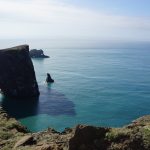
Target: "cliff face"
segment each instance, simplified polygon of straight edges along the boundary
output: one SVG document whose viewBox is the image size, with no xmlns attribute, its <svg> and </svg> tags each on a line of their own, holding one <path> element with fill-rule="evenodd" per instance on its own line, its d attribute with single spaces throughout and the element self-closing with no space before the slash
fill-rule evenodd
<svg viewBox="0 0 150 150">
<path fill-rule="evenodd" d="M 27 45 L 21 45 L 23 46 L 19 46 L 7 49 L 0 50 L 0 88 L 4 95 L 11 97 L 29 97 L 38 96 L 39 94 L 38 86 L 37 83 L 35 75 L 34 69 L 29 53 L 29 46 Z"/>
<path fill-rule="evenodd" d="M 131 124 L 127 126 L 120 128 L 114 128 L 96 127 L 83 125 L 79 125 L 72 129 L 68 128 L 64 132 L 60 133 L 50 128 L 45 131 L 36 133 L 31 133 L 17 121 L 13 118 L 10 118 L 5 111 L 0 108 L 0 150 L 12 150 L 10 149 L 18 150 L 150 150 L 150 116 L 145 116 L 141 118 L 136 120 Z"/>
</svg>

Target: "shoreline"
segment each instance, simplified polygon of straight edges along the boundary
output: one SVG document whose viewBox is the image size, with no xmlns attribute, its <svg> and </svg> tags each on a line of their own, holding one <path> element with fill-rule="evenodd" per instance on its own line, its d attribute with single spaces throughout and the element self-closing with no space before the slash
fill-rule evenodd
<svg viewBox="0 0 150 150">
<path fill-rule="evenodd" d="M 97 127 L 86 125 L 78 125 L 73 128 L 67 128 L 62 132 L 58 132 L 51 128 L 46 129 L 48 130 L 32 133 L 18 121 L 14 118 L 12 118 L 0 107 L 0 149 L 3 150 L 7 150 L 11 149 L 18 150 L 94 150 L 124 150 L 128 149 L 135 150 L 150 150 L 150 115 L 144 116 L 134 121 L 130 124 L 126 126 L 119 128 Z"/>
</svg>

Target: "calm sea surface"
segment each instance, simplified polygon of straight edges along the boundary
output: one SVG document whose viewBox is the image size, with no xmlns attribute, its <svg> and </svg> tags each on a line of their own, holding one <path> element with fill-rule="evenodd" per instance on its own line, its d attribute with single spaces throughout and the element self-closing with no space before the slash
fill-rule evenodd
<svg viewBox="0 0 150 150">
<path fill-rule="evenodd" d="M 150 53 L 149 49 L 46 49 L 45 54 L 49 55 L 50 59 L 33 59 L 33 61 L 40 90 L 41 94 L 39 99 L 29 99 L 25 101 L 12 100 L 1 97 L 1 105 L 11 116 L 15 117 L 19 120 L 32 131 L 39 131 L 49 127 L 51 127 L 61 131 L 66 127 L 72 127 L 78 124 L 87 124 L 101 126 L 111 126 L 116 127 L 125 125 L 140 116 L 150 114 Z M 45 85 L 46 72 L 49 72 L 56 83 L 49 85 Z"/>
</svg>

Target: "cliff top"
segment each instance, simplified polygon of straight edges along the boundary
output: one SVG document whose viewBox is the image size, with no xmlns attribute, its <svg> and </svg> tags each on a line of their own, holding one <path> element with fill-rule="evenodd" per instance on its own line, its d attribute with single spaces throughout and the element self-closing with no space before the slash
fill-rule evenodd
<svg viewBox="0 0 150 150">
<path fill-rule="evenodd" d="M 4 49 L 0 49 L 0 51 L 9 51 L 14 50 L 18 51 L 23 50 L 29 50 L 29 45 L 25 44 L 26 45 L 21 45 L 9 48 Z"/>
</svg>

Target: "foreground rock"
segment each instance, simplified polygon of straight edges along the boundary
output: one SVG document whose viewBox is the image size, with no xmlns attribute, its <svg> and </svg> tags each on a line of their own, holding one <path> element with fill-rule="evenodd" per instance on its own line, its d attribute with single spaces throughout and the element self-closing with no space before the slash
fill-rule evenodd
<svg viewBox="0 0 150 150">
<path fill-rule="evenodd" d="M 23 46 L 19 46 L 11 48 L 0 50 L 0 88 L 3 94 L 10 97 L 31 97 L 38 96 L 39 94 L 38 86 L 37 83 L 35 75 L 34 69 L 29 53 L 29 46 L 27 45 L 21 45 Z"/>
<path fill-rule="evenodd" d="M 14 149 L 16 149 L 16 148 L 21 146 L 30 145 L 34 143 L 33 137 L 31 135 L 27 135 L 23 137 L 15 144 Z"/>
<path fill-rule="evenodd" d="M 0 110 L 0 150 L 12 150 L 10 149 L 18 150 L 150 150 L 150 116 L 146 116 L 136 120 L 131 124 L 122 128 L 114 128 L 96 127 L 83 125 L 79 125 L 72 129 L 68 128 L 64 132 L 60 133 L 50 128 L 45 131 L 36 133 L 29 133 L 25 127 L 24 127 L 18 122 L 14 119 L 9 117 L 6 112 L 1 109 Z"/>
<path fill-rule="evenodd" d="M 31 50 L 30 51 L 30 57 L 33 58 L 49 58 L 49 56 L 44 55 L 44 54 L 43 50 L 39 49 L 41 50 L 33 49 Z"/>
</svg>

